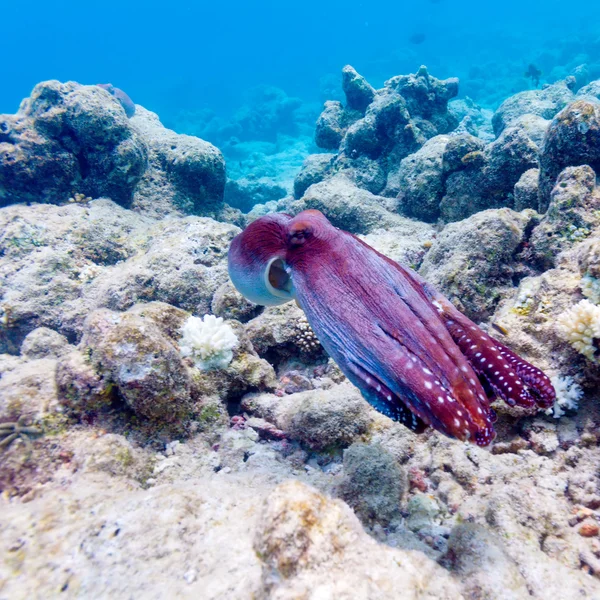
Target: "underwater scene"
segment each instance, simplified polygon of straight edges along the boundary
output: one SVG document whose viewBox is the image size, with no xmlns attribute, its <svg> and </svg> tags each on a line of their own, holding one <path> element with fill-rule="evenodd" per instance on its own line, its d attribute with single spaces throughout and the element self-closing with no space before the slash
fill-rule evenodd
<svg viewBox="0 0 600 600">
<path fill-rule="evenodd" d="M 39 2 L 2 4 L 0 115 L 0 599 L 403 600 L 600 600 L 600 186 L 600 2 L 559 0 L 485 3 L 470 0 L 250 2 Z"/>
</svg>

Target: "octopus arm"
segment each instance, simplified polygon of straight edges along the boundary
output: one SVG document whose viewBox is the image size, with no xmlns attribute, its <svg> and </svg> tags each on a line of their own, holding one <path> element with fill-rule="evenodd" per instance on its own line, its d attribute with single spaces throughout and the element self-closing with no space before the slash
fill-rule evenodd
<svg viewBox="0 0 600 600">
<path fill-rule="evenodd" d="M 423 292 L 437 309 L 454 341 L 484 383 L 484 387 L 492 391 L 494 395 L 504 400 L 508 405 L 529 408 L 536 406 L 545 409 L 552 406 L 556 398 L 555 391 L 549 378 L 541 370 L 527 362 L 503 344 L 490 336 L 463 314 L 449 301 L 415 273 L 410 273 L 416 286 L 421 288 Z"/>
<path fill-rule="evenodd" d="M 393 392 L 375 375 L 366 370 L 364 367 L 351 360 L 347 362 L 347 369 L 348 377 L 353 384 L 360 390 L 362 395 L 377 411 L 402 424 L 416 433 L 422 433 L 427 429 L 427 425 L 422 419 L 409 409 L 399 396 Z"/>
</svg>

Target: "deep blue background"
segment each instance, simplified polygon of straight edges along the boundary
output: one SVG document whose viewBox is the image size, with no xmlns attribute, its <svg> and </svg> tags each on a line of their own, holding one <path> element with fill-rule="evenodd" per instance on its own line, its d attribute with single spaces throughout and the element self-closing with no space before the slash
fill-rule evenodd
<svg viewBox="0 0 600 600">
<path fill-rule="evenodd" d="M 65 0 L 18 2 L 8 5 L 6 0 L 0 6 L 2 73 L 0 92 L 0 112 L 13 112 L 37 82 L 51 78 L 89 83 L 110 82 L 123 89 L 137 102 L 165 116 L 180 109 L 212 108 L 226 113 L 240 104 L 243 91 L 257 84 L 273 84 L 290 94 L 313 100 L 318 98 L 320 76 L 338 72 L 348 62 L 378 85 L 391 75 L 413 71 L 424 63 L 435 76 L 467 76 L 472 67 L 484 64 L 486 77 L 500 79 L 503 64 L 509 72 L 523 69 L 542 52 L 550 53 L 545 62 L 550 66 L 584 51 L 600 52 L 600 2 L 588 0 L 571 3 L 556 0 L 487 2 L 450 0 L 402 2 L 378 1 L 305 0 L 296 3 L 280 1 L 196 2 L 173 0 L 169 2 L 107 0 L 100 3 Z M 417 46 L 408 40 L 417 33 L 424 33 L 427 39 Z"/>
</svg>

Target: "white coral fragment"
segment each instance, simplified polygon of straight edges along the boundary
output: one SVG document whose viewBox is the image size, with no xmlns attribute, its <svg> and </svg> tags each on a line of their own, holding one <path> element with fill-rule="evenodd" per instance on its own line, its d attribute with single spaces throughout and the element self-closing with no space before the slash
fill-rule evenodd
<svg viewBox="0 0 600 600">
<path fill-rule="evenodd" d="M 589 275 L 587 275 L 582 278 L 581 283 L 582 294 L 594 304 L 600 305 L 600 280 Z"/>
<path fill-rule="evenodd" d="M 553 415 L 555 419 L 564 416 L 566 410 L 576 410 L 583 395 L 583 391 L 579 385 L 575 383 L 572 377 L 566 376 L 556 376 L 551 378 L 551 382 L 556 392 L 556 400 L 554 405 L 544 412 L 548 415 Z"/>
<path fill-rule="evenodd" d="M 600 307 L 593 304 L 588 300 L 583 300 L 571 308 L 560 315 L 557 320 L 557 325 L 562 336 L 568 342 L 579 352 L 591 361 L 598 363 L 599 361 L 597 356 L 598 348 L 597 344 L 600 343 Z"/>
<path fill-rule="evenodd" d="M 233 358 L 233 349 L 239 340 L 232 329 L 222 318 L 207 314 L 202 318 L 191 316 L 185 322 L 181 330 L 182 336 L 179 343 L 181 355 L 192 359 L 196 367 L 201 370 L 222 369 L 227 367 Z"/>
</svg>

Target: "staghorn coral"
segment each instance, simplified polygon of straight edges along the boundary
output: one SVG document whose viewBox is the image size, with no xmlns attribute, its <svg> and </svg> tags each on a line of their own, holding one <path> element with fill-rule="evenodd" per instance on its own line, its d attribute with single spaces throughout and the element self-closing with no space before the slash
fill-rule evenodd
<svg viewBox="0 0 600 600">
<path fill-rule="evenodd" d="M 558 317 L 557 324 L 559 330 L 563 338 L 570 343 L 572 347 L 591 361 L 596 363 L 600 362 L 598 359 L 600 336 L 600 306 L 593 305 L 589 300 L 585 299 L 563 313 Z"/>
<path fill-rule="evenodd" d="M 225 323 L 222 317 L 207 314 L 202 318 L 191 316 L 185 322 L 181 330 L 182 334 L 180 342 L 180 349 L 182 356 L 192 358 L 196 367 L 201 371 L 226 368 L 231 362 L 233 358 L 233 349 L 238 342 L 238 338 L 229 325 Z"/>
</svg>

